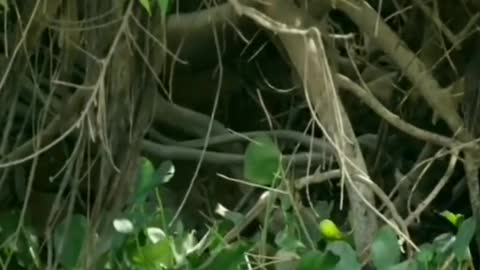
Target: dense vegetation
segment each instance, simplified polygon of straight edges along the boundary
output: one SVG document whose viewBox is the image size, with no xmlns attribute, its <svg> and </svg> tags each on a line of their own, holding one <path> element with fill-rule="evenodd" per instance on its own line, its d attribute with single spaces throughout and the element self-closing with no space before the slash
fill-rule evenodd
<svg viewBox="0 0 480 270">
<path fill-rule="evenodd" d="M 478 0 L 235 0 L 221 1 L 199 0 L 1 0 L 0 83 L 0 264 L 3 269 L 301 269 L 472 269 L 480 261 L 480 207 L 478 127 L 480 100 L 480 38 L 477 32 L 480 4 Z"/>
</svg>

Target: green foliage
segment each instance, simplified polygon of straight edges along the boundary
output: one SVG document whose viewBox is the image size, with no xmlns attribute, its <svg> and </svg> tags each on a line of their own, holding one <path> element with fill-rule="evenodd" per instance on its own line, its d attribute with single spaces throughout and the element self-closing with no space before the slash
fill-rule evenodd
<svg viewBox="0 0 480 270">
<path fill-rule="evenodd" d="M 227 244 L 223 238 L 243 217 L 243 213 L 231 211 L 219 205 L 216 212 L 222 218 L 213 223 L 199 238 L 196 232 L 186 230 L 182 219 L 171 227 L 166 226 L 170 218 L 163 206 L 164 197 L 169 193 L 159 193 L 157 208 L 147 207 L 151 202 L 153 191 L 163 190 L 164 186 L 173 176 L 175 168 L 172 162 L 164 161 L 157 169 L 148 159 L 142 159 L 137 180 L 137 184 L 131 204 L 123 214 L 113 221 L 115 231 L 107 253 L 101 259 L 103 269 L 126 269 L 207 270 L 241 270 L 251 268 L 258 268 L 248 254 L 258 252 L 259 247 L 265 248 L 265 255 L 278 259 L 267 263 L 274 264 L 276 270 L 358 270 L 362 269 L 358 256 L 358 252 L 330 218 L 330 206 L 326 203 L 316 205 L 322 219 L 300 220 L 293 210 L 293 203 L 285 196 L 280 200 L 281 206 L 274 210 L 279 212 L 285 226 L 276 230 L 274 240 L 261 238 L 261 232 L 247 239 L 243 237 Z M 371 257 L 369 262 L 376 270 L 419 270 L 440 269 L 448 263 L 452 266 L 446 269 L 468 269 L 472 259 L 468 249 L 476 227 L 474 219 L 469 218 L 461 222 L 456 235 L 446 233 L 437 237 L 432 243 L 423 244 L 418 252 L 407 258 L 402 253 L 395 231 L 390 226 L 383 226 L 378 232 L 371 247 Z M 8 266 L 15 265 L 20 268 L 30 265 L 38 269 L 45 269 L 39 255 L 39 243 L 34 231 L 30 230 L 28 226 L 22 226 L 15 240 L 11 240 L 19 225 L 20 213 L 8 212 L 0 215 L 0 239 L 4 243 L 0 250 L 0 266 L 4 265 L 6 261 L 12 261 Z M 81 269 L 88 230 L 88 220 L 82 215 L 73 215 L 71 219 L 67 219 L 58 225 L 54 231 L 54 245 L 56 258 L 64 269 Z M 254 182 L 270 186 L 280 174 L 280 152 L 268 137 L 260 137 L 261 144 L 250 145 L 246 155 L 246 170 Z M 304 236 L 310 233 L 317 233 L 323 237 Z M 314 230 L 305 230 L 308 226 Z"/>
<path fill-rule="evenodd" d="M 453 245 L 453 250 L 457 260 L 462 261 L 466 259 L 466 256 L 469 252 L 469 245 L 474 235 L 476 226 L 475 222 L 473 218 L 469 218 L 462 222 L 459 228 L 455 242 Z"/>
<path fill-rule="evenodd" d="M 416 259 L 419 265 L 419 266 L 424 267 L 428 265 L 433 261 L 435 253 L 435 249 L 434 249 L 433 245 L 429 244 L 425 244 L 421 246 L 419 251 L 416 255 Z"/>
<path fill-rule="evenodd" d="M 325 219 L 321 221 L 319 225 L 319 229 L 325 239 L 331 241 L 340 240 L 344 240 L 345 238 L 344 234 L 340 231 L 334 222 L 329 219 Z"/>
<path fill-rule="evenodd" d="M 148 196 L 159 185 L 167 183 L 172 178 L 175 171 L 175 167 L 171 161 L 166 161 L 161 164 L 157 170 L 155 170 L 151 162 L 147 158 L 142 158 L 142 163 L 140 169 L 138 173 L 138 177 L 136 183 L 137 184 L 133 198 L 133 204 L 140 205 L 144 203 Z"/>
<path fill-rule="evenodd" d="M 66 269 L 75 269 L 79 264 L 85 246 L 88 229 L 88 223 L 85 217 L 80 215 L 74 215 L 69 219 L 65 219 L 56 229 L 54 233 L 54 240 L 56 252 L 60 262 Z"/>
<path fill-rule="evenodd" d="M 333 241 L 328 244 L 326 248 L 329 251 L 340 258 L 340 259 L 335 268 L 337 270 L 361 270 L 361 266 L 358 261 L 356 252 L 347 242 L 341 241 Z"/>
<path fill-rule="evenodd" d="M 257 184 L 269 186 L 273 185 L 280 177 L 282 167 L 281 164 L 281 152 L 271 138 L 265 135 L 257 137 L 253 142 L 251 142 L 248 146 L 245 153 L 244 168 L 244 175 L 247 180 Z"/>
<path fill-rule="evenodd" d="M 389 269 L 400 261 L 401 251 L 397 240 L 397 236 L 394 230 L 389 226 L 383 226 L 378 232 L 375 240 L 372 246 L 372 261 L 376 268 L 380 270 Z"/>
<path fill-rule="evenodd" d="M 157 0 L 157 2 L 161 9 L 163 15 L 165 16 L 170 10 L 171 4 L 170 0 Z"/>
<path fill-rule="evenodd" d="M 325 270 L 336 269 L 336 265 L 337 265 L 339 261 L 339 257 L 330 252 L 323 253 L 319 251 L 314 250 L 308 252 L 304 255 L 302 257 L 298 266 L 297 270 Z"/>
<path fill-rule="evenodd" d="M 462 214 L 457 214 L 447 210 L 440 212 L 439 215 L 445 218 L 453 225 L 458 228 L 464 220 L 464 215 Z"/>
<path fill-rule="evenodd" d="M 151 0 L 139 0 L 141 5 L 143 6 L 150 16 L 151 14 Z"/>
<path fill-rule="evenodd" d="M 199 266 L 198 270 L 236 270 L 244 261 L 245 252 L 251 247 L 242 241 L 231 246 L 227 246 L 220 249 L 220 251 L 213 255 L 213 257 L 200 267 Z"/>
<path fill-rule="evenodd" d="M 133 252 L 132 259 L 134 265 L 140 268 L 145 270 L 150 269 L 168 269 L 174 266 L 174 252 L 172 248 L 172 243 L 170 239 L 166 238 L 155 243 L 148 244 L 139 248 Z"/>
<path fill-rule="evenodd" d="M 152 9 L 156 3 L 159 6 L 163 16 L 164 16 L 170 11 L 171 5 L 171 1 L 169 0 L 139 0 L 141 4 L 150 16 L 152 13 Z"/>
</svg>

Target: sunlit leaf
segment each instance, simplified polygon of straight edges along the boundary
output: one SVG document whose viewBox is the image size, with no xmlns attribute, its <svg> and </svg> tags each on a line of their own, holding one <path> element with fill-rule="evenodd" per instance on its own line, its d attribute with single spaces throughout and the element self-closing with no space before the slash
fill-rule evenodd
<svg viewBox="0 0 480 270">
<path fill-rule="evenodd" d="M 147 236 L 151 242 L 155 244 L 156 243 L 166 238 L 166 234 L 165 233 L 162 229 L 154 227 L 150 227 L 146 229 L 146 232 Z"/>
<path fill-rule="evenodd" d="M 151 0 L 139 0 L 141 5 L 143 6 L 150 16 L 151 14 Z"/>
<path fill-rule="evenodd" d="M 326 240 L 331 241 L 340 240 L 344 240 L 345 238 L 344 234 L 341 232 L 333 221 L 329 219 L 325 219 L 321 221 L 319 225 L 319 229 L 322 235 Z"/>
<path fill-rule="evenodd" d="M 87 232 L 88 228 L 88 223 L 85 217 L 81 215 L 74 215 L 69 219 L 65 219 L 62 223 L 58 225 L 54 233 L 54 240 L 56 252 L 59 259 L 62 264 L 67 268 L 71 269 L 78 266 L 82 253 L 84 249 L 84 245 L 86 241 Z"/>
<path fill-rule="evenodd" d="M 134 229 L 134 225 L 133 224 L 130 220 L 126 219 L 116 219 L 113 221 L 113 225 L 116 230 L 117 231 L 121 233 L 127 234 L 132 233 Z"/>
<path fill-rule="evenodd" d="M 172 244 L 170 239 L 165 239 L 153 244 L 149 244 L 145 246 L 138 248 L 134 254 L 132 259 L 135 264 L 140 269 L 168 269 L 174 265 L 174 256 L 172 248 Z"/>
<path fill-rule="evenodd" d="M 157 0 L 157 2 L 161 9 L 162 13 L 164 16 L 169 12 L 170 6 L 170 0 Z"/>
<path fill-rule="evenodd" d="M 9 11 L 9 7 L 8 2 L 7 0 L 0 0 L 0 6 L 2 6 L 4 10 L 4 11 L 8 12 Z"/>
<path fill-rule="evenodd" d="M 245 153 L 244 170 L 244 175 L 246 179 L 257 184 L 270 186 L 278 179 L 281 171 L 281 153 L 274 142 L 268 136 L 264 135 L 256 138 L 248 146 Z"/>
<path fill-rule="evenodd" d="M 378 232 L 376 237 L 373 243 L 371 248 L 372 252 L 372 257 L 373 263 L 377 269 L 381 270 L 386 269 L 396 264 L 400 261 L 401 252 L 400 247 L 397 240 L 397 236 L 394 230 L 389 226 L 383 226 Z"/>
<path fill-rule="evenodd" d="M 157 170 L 155 170 L 153 165 L 147 158 L 142 158 L 142 162 L 140 167 L 138 176 L 137 181 L 135 194 L 133 199 L 134 199 L 135 204 L 143 204 L 147 198 L 149 194 L 153 192 L 158 185 L 163 184 L 167 182 L 174 176 L 175 170 L 173 163 L 170 161 L 166 161 L 161 164 Z"/>
<path fill-rule="evenodd" d="M 168 183 L 174 175 L 175 173 L 175 167 L 172 161 L 168 160 L 163 162 L 162 162 L 158 168 L 155 172 L 153 181 L 155 185 Z"/>
<path fill-rule="evenodd" d="M 448 220 L 451 224 L 458 228 L 464 220 L 464 215 L 462 214 L 456 214 L 450 211 L 446 210 L 441 212 L 438 214 Z"/>
<path fill-rule="evenodd" d="M 469 249 L 469 245 L 474 235 L 476 226 L 475 221 L 473 218 L 469 218 L 462 222 L 459 228 L 455 242 L 453 245 L 453 250 L 457 260 L 462 261 L 465 259 Z"/>
</svg>

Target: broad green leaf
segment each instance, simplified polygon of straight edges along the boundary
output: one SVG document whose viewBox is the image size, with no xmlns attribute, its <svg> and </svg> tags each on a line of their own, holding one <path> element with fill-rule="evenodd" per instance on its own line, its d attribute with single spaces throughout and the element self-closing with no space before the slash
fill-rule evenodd
<svg viewBox="0 0 480 270">
<path fill-rule="evenodd" d="M 157 0 L 157 2 L 161 9 L 161 11 L 164 16 L 169 12 L 170 6 L 170 0 Z"/>
<path fill-rule="evenodd" d="M 405 261 L 400 263 L 389 267 L 384 269 L 393 270 L 417 270 L 417 264 L 415 263 L 416 262 L 411 260 L 407 260 Z"/>
<path fill-rule="evenodd" d="M 151 0 L 139 0 L 141 5 L 143 6 L 150 16 L 151 14 Z"/>
<path fill-rule="evenodd" d="M 250 247 L 246 244 L 242 243 L 238 243 L 233 245 L 225 247 L 215 254 L 204 263 L 198 270 L 237 270 L 239 266 L 243 264 L 245 260 L 245 252 L 247 252 Z"/>
<path fill-rule="evenodd" d="M 455 242 L 453 246 L 453 250 L 457 260 L 462 261 L 466 258 L 467 252 L 469 249 L 469 245 L 475 232 L 475 226 L 476 228 L 475 220 L 471 217 L 462 222 L 459 228 Z"/>
<path fill-rule="evenodd" d="M 337 256 L 341 258 L 335 268 L 337 270 L 361 270 L 361 266 L 358 261 L 356 253 L 351 246 L 347 243 L 343 241 L 332 241 L 334 242 L 329 242 L 327 246 L 327 250 L 330 251 Z"/>
<path fill-rule="evenodd" d="M 85 217 L 81 215 L 73 215 L 70 219 L 66 219 L 60 224 L 59 224 L 54 232 L 54 239 L 55 249 L 58 257 L 63 266 L 69 269 L 77 267 L 80 261 L 81 256 L 84 249 L 84 245 L 87 239 L 86 239 L 88 228 L 88 223 Z"/>
<path fill-rule="evenodd" d="M 134 254 L 132 259 L 136 266 L 141 267 L 138 269 L 168 269 L 174 266 L 174 253 L 173 253 L 171 240 L 166 238 L 166 239 L 161 240 L 154 244 L 148 244 L 138 249 Z"/>
<path fill-rule="evenodd" d="M 295 251 L 299 249 L 305 248 L 305 246 L 298 238 L 294 233 L 293 229 L 290 229 L 291 225 L 290 226 L 286 226 L 283 230 L 276 234 L 275 239 L 275 244 L 282 249 L 288 251 Z"/>
<path fill-rule="evenodd" d="M 302 257 L 296 270 L 334 270 L 336 266 L 339 261 L 339 257 L 330 252 L 323 253 L 313 250 L 315 251 L 310 251 L 304 255 Z"/>
<path fill-rule="evenodd" d="M 386 225 L 379 230 L 371 248 L 372 254 L 372 260 L 374 265 L 378 270 L 382 270 L 387 269 L 392 266 L 396 264 L 400 261 L 401 251 L 398 243 L 397 236 L 395 232 L 391 227 Z"/>
<path fill-rule="evenodd" d="M 271 186 L 279 177 L 281 170 L 281 153 L 274 142 L 268 136 L 264 135 L 258 137 L 248 145 L 245 153 L 244 170 L 244 175 L 246 179 L 257 184 Z"/>
<path fill-rule="evenodd" d="M 416 261 L 422 264 L 427 264 L 431 262 L 433 260 L 434 256 L 434 249 L 433 245 L 429 244 L 425 244 L 421 246 L 420 245 L 420 249 L 416 255 Z"/>
<path fill-rule="evenodd" d="M 159 185 L 168 182 L 174 174 L 175 170 L 173 163 L 170 161 L 166 161 L 161 164 L 157 170 L 155 170 L 153 165 L 147 158 L 142 158 L 142 162 L 137 180 L 137 185 L 135 193 L 133 200 L 134 200 L 135 204 L 143 204 L 148 196 Z"/>
</svg>

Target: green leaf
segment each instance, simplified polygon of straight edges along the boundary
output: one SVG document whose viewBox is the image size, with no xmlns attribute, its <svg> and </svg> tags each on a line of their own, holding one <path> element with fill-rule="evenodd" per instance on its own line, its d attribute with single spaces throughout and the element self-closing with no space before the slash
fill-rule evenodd
<svg viewBox="0 0 480 270">
<path fill-rule="evenodd" d="M 420 249 L 416 255 L 416 261 L 422 264 L 428 264 L 433 260 L 434 256 L 434 248 L 432 244 L 425 244 L 421 246 L 420 245 Z"/>
<path fill-rule="evenodd" d="M 164 16 L 169 12 L 170 6 L 170 1 L 168 0 L 157 0 L 157 2 L 161 9 L 162 13 Z"/>
<path fill-rule="evenodd" d="M 330 252 L 322 253 L 319 251 L 311 251 L 303 255 L 296 270 L 327 270 L 334 269 L 339 261 L 339 257 Z"/>
<path fill-rule="evenodd" d="M 141 267 L 140 269 L 166 269 L 170 268 L 174 266 L 174 253 L 173 253 L 171 240 L 166 238 L 157 242 L 153 244 L 149 244 L 140 248 L 133 254 L 132 259 L 135 265 Z"/>
<path fill-rule="evenodd" d="M 475 225 L 475 220 L 471 217 L 462 222 L 459 228 L 455 242 L 453 245 L 453 250 L 457 260 L 462 261 L 466 258 L 467 252 L 469 249 L 469 245 L 474 235 L 475 231 L 476 223 Z"/>
<path fill-rule="evenodd" d="M 0 243 L 2 243 L 5 245 L 9 244 L 7 240 L 10 240 L 12 235 L 15 233 L 19 225 L 20 213 L 16 211 L 7 211 L 0 214 Z"/>
<path fill-rule="evenodd" d="M 410 260 L 407 260 L 403 262 L 389 267 L 385 269 L 392 270 L 417 270 L 417 265 L 414 261 Z"/>
<path fill-rule="evenodd" d="M 154 183 L 155 185 L 168 183 L 175 173 L 175 168 L 173 162 L 169 160 L 162 162 L 158 168 L 155 172 L 154 176 Z"/>
<path fill-rule="evenodd" d="M 7 0 L 0 0 L 0 6 L 2 6 L 4 10 L 4 11 L 8 12 L 9 11 L 9 7 L 8 2 Z"/>
<path fill-rule="evenodd" d="M 438 214 L 448 220 L 451 224 L 458 228 L 460 225 L 464 220 L 464 215 L 462 214 L 456 214 L 450 211 L 446 210 L 441 212 Z"/>
<path fill-rule="evenodd" d="M 230 246 L 224 247 L 212 257 L 208 259 L 206 263 L 201 266 L 198 270 L 237 270 L 239 265 L 244 264 L 244 259 L 245 253 L 249 248 L 248 244 L 241 243 L 237 243 Z"/>
<path fill-rule="evenodd" d="M 245 153 L 244 174 L 246 179 L 257 184 L 270 186 L 278 179 L 281 171 L 281 153 L 274 142 L 268 136 L 264 135 L 258 137 L 248 145 Z"/>
<path fill-rule="evenodd" d="M 361 266 L 357 259 L 356 253 L 351 246 L 347 243 L 343 241 L 332 241 L 334 242 L 329 242 L 326 249 L 330 251 L 334 254 L 341 258 L 335 268 L 337 270 L 361 270 Z"/>
<path fill-rule="evenodd" d="M 225 219 L 226 220 L 230 221 L 236 225 L 240 224 L 244 219 L 245 218 L 243 214 L 242 213 L 233 211 L 228 209 L 222 205 L 221 204 L 217 204 L 217 206 L 215 210 L 215 213 L 219 215 Z"/>
<path fill-rule="evenodd" d="M 290 228 L 293 226 L 289 225 L 291 226 L 285 226 L 285 228 L 278 233 L 277 233 L 275 237 L 275 241 L 276 245 L 284 250 L 289 251 L 294 251 L 305 248 L 305 246 L 298 238 L 294 233 L 293 229 Z"/>
<path fill-rule="evenodd" d="M 333 221 L 329 219 L 325 219 L 321 221 L 319 225 L 319 229 L 322 235 L 325 239 L 329 241 L 344 240 L 345 238 L 344 234 L 341 232 Z"/>
<path fill-rule="evenodd" d="M 58 225 L 54 233 L 54 242 L 57 255 L 62 265 L 69 269 L 77 267 L 80 261 L 80 258 L 84 249 L 84 245 L 86 241 L 87 232 L 88 228 L 88 223 L 85 217 L 81 215 L 74 215 L 69 219 L 65 219 L 62 223 Z"/>
<path fill-rule="evenodd" d="M 139 0 L 141 5 L 143 6 L 149 15 L 151 15 L 151 3 L 150 1 L 152 0 Z"/>
<path fill-rule="evenodd" d="M 133 199 L 135 204 L 143 204 L 147 197 L 158 185 L 166 183 L 173 177 L 175 171 L 175 167 L 171 161 L 166 161 L 161 164 L 157 170 L 155 170 L 153 165 L 147 158 L 142 158 L 142 162 L 141 166 L 137 180 L 137 185 L 134 197 Z"/>
<path fill-rule="evenodd" d="M 372 252 L 372 260 L 375 267 L 380 270 L 387 269 L 392 266 L 396 264 L 400 261 L 401 251 L 398 242 L 397 237 L 395 232 L 390 226 L 386 225 L 379 230 L 371 248 Z"/>
</svg>

